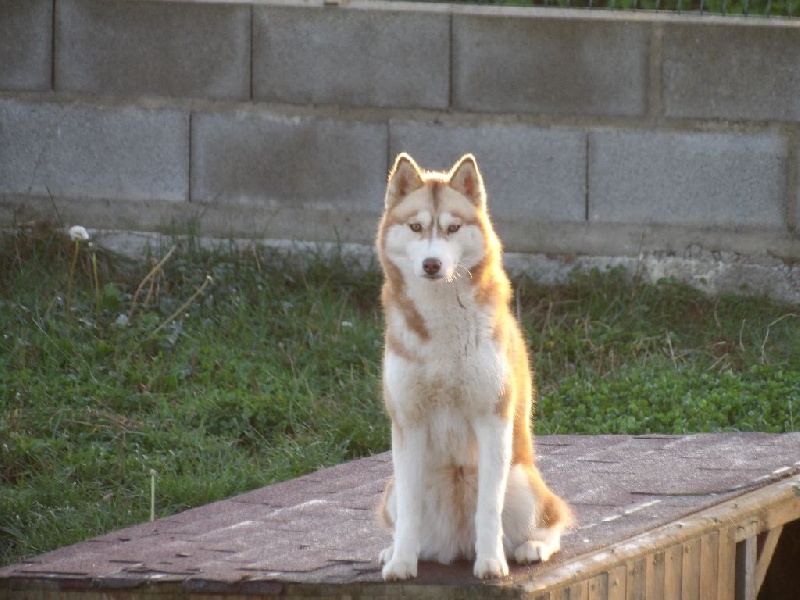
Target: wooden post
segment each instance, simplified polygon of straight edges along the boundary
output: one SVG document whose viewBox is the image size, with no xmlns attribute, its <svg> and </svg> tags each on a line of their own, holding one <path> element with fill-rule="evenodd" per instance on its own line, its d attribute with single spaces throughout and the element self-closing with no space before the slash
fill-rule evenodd
<svg viewBox="0 0 800 600">
<path fill-rule="evenodd" d="M 757 546 L 756 535 L 751 535 L 736 544 L 736 583 L 735 596 L 736 600 L 756 600 L 757 595 L 756 582 Z"/>
<path fill-rule="evenodd" d="M 729 600 L 735 596 L 736 582 L 736 549 L 735 526 L 730 526 L 720 531 L 719 543 L 718 581 L 717 596 L 717 600 Z"/>
</svg>

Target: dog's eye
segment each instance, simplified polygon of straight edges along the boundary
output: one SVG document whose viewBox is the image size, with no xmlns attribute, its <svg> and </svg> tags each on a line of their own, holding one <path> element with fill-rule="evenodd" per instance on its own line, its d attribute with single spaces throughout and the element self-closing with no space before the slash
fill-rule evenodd
<svg viewBox="0 0 800 600">
<path fill-rule="evenodd" d="M 460 224 L 450 224 L 447 229 L 447 233 L 450 234 L 457 232 L 460 228 Z"/>
<path fill-rule="evenodd" d="M 412 232 L 418 233 L 422 231 L 422 225 L 419 223 L 411 223 L 409 226 Z"/>
</svg>

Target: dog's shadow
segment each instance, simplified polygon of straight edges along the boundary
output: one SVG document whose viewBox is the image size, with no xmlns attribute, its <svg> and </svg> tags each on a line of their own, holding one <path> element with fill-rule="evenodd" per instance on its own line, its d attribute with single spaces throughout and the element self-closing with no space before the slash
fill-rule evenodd
<svg viewBox="0 0 800 600">
<path fill-rule="evenodd" d="M 473 573 L 474 561 L 458 560 L 450 564 L 443 564 L 433 561 L 420 560 L 418 564 L 418 578 L 408 581 L 412 584 L 416 583 L 428 585 L 445 585 L 449 586 L 458 585 L 483 585 L 495 583 L 506 583 L 520 576 L 528 575 L 531 569 L 535 568 L 541 563 L 535 563 L 527 565 L 520 565 L 513 562 L 509 562 L 509 578 L 481 580 L 475 577 Z"/>
</svg>

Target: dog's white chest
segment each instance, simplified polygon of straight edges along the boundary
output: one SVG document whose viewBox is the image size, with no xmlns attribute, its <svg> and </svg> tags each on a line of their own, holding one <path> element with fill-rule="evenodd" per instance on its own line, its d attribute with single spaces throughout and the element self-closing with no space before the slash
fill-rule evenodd
<svg viewBox="0 0 800 600">
<path fill-rule="evenodd" d="M 482 323 L 472 315 L 460 315 L 465 309 L 458 308 L 446 315 L 442 315 L 444 322 L 437 326 L 431 327 L 431 340 L 420 346 L 421 354 L 424 358 L 420 366 L 420 378 L 467 396 L 484 394 L 497 388 L 501 374 L 501 356 L 487 326 Z"/>
<path fill-rule="evenodd" d="M 452 302 L 431 302 L 419 308 L 429 332 L 429 340 L 413 339 L 414 358 L 410 360 L 387 352 L 384 376 L 396 410 L 413 422 L 425 421 L 445 433 L 447 437 L 457 437 L 459 433 L 446 430 L 459 427 L 459 423 L 469 423 L 473 418 L 494 411 L 507 375 L 508 365 L 493 336 L 491 316 L 472 303 L 459 300 Z"/>
</svg>

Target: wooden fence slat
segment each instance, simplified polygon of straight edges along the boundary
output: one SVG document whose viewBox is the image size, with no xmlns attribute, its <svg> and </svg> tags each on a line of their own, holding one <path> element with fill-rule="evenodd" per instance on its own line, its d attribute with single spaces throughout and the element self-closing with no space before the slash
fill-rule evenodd
<svg viewBox="0 0 800 600">
<path fill-rule="evenodd" d="M 609 577 L 607 573 L 603 573 L 590 579 L 588 582 L 588 600 L 607 600 L 608 598 Z"/>
<path fill-rule="evenodd" d="M 701 538 L 694 538 L 684 543 L 682 549 L 681 586 L 681 600 L 700 600 L 700 570 Z"/>
<path fill-rule="evenodd" d="M 735 585 L 736 545 L 735 533 L 736 531 L 736 526 L 730 526 L 721 530 L 719 535 L 718 572 L 717 600 L 729 600 L 735 596 Z"/>
<path fill-rule="evenodd" d="M 665 558 L 665 552 L 662 551 L 649 556 L 646 565 L 646 591 L 645 595 L 648 600 L 664 600 Z"/>
<path fill-rule="evenodd" d="M 736 600 L 756 600 L 757 593 L 756 586 L 757 541 L 756 536 L 753 535 L 736 544 Z"/>
<path fill-rule="evenodd" d="M 646 570 L 647 558 L 641 558 L 627 563 L 626 590 L 626 600 L 645 600 L 646 596 Z"/>
<path fill-rule="evenodd" d="M 683 557 L 683 545 L 676 545 L 666 550 L 665 558 L 664 599 L 673 599 L 680 598 L 681 590 L 682 567 Z"/>
<path fill-rule="evenodd" d="M 719 531 L 713 531 L 702 537 L 700 543 L 700 550 L 699 597 L 704 600 L 713 600 L 717 599 L 717 589 L 719 566 Z"/>
<path fill-rule="evenodd" d="M 607 600 L 626 600 L 626 595 L 627 577 L 628 569 L 626 565 L 621 565 L 610 570 L 608 574 L 607 593 Z"/>
<path fill-rule="evenodd" d="M 565 600 L 588 600 L 589 596 L 589 580 L 582 580 L 584 581 L 575 582 L 566 589 Z"/>
</svg>

